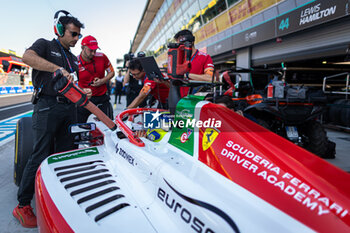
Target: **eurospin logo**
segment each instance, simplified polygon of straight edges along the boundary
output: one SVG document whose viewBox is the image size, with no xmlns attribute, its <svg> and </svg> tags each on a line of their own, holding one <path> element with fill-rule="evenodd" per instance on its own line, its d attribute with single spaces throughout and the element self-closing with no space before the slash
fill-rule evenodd
<svg viewBox="0 0 350 233">
<path fill-rule="evenodd" d="M 220 120 L 216 120 L 215 118 L 208 118 L 208 119 L 204 121 L 193 119 L 193 115 L 189 113 L 190 112 L 186 109 L 180 112 L 177 112 L 177 115 L 181 118 L 183 119 L 175 121 L 174 122 L 174 117 L 168 114 L 160 113 L 158 109 L 156 112 L 144 112 L 143 116 L 144 122 L 143 127 L 146 129 L 173 128 L 172 127 L 178 128 L 182 128 L 186 127 L 187 128 L 192 127 L 192 128 L 196 127 L 199 128 L 203 127 L 207 128 L 209 127 L 214 128 L 220 128 L 222 123 Z"/>
</svg>

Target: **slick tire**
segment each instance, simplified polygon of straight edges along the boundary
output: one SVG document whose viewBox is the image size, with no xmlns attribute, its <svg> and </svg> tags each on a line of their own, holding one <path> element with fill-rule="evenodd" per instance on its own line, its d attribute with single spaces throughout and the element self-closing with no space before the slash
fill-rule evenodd
<svg viewBox="0 0 350 233">
<path fill-rule="evenodd" d="M 17 121 L 15 139 L 14 172 L 14 183 L 18 186 L 19 186 L 25 166 L 28 160 L 31 155 L 33 148 L 33 142 L 32 137 L 33 139 L 32 126 L 32 118 L 30 117 L 24 117 Z"/>
<path fill-rule="evenodd" d="M 309 151 L 319 156 L 319 157 L 326 158 L 330 156 L 326 153 L 329 153 L 329 141 L 327 137 L 326 130 L 325 132 L 323 125 L 316 121 L 308 121 L 301 127 L 303 130 L 304 137 L 303 138 L 303 147 Z"/>
<path fill-rule="evenodd" d="M 269 130 L 271 130 L 271 128 L 267 121 L 266 121 L 262 119 L 257 119 L 257 123 L 263 127 Z"/>
<path fill-rule="evenodd" d="M 330 122 L 336 125 L 341 125 L 341 112 L 343 108 L 343 106 L 346 102 L 346 100 L 344 99 L 339 99 L 335 101 L 331 105 L 328 111 L 328 118 Z"/>
</svg>

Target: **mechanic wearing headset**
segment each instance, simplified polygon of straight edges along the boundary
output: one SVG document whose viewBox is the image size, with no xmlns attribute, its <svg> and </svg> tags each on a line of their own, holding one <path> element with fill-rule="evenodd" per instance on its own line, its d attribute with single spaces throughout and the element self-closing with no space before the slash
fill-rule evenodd
<svg viewBox="0 0 350 233">
<path fill-rule="evenodd" d="M 152 80 L 150 80 L 147 78 L 140 61 L 136 58 L 136 59 L 131 60 L 129 64 L 129 70 L 133 77 L 137 80 L 139 80 L 143 82 L 143 86 L 141 90 L 138 95 L 127 108 L 127 109 L 136 108 L 145 100 L 148 95 L 149 94 L 150 94 L 156 99 L 159 101 L 158 108 L 166 109 L 168 108 L 167 104 L 167 100 L 169 93 L 169 83 L 166 81 L 161 81 L 156 79 Z"/>
<path fill-rule="evenodd" d="M 92 96 L 90 99 L 90 101 L 99 107 L 109 118 L 113 119 L 113 110 L 111 105 L 109 101 L 110 97 L 107 92 L 107 84 L 114 75 L 115 73 L 113 67 L 105 54 L 95 51 L 99 49 L 97 40 L 93 36 L 89 35 L 89 36 L 84 37 L 81 43 L 82 47 L 82 51 L 78 57 L 79 67 L 79 79 L 78 83 L 79 87 L 84 88 L 90 88 L 92 92 Z M 78 122 L 85 123 L 91 113 L 86 109 L 82 107 L 78 107 Z M 105 76 L 105 71 L 107 73 Z"/>
<path fill-rule="evenodd" d="M 32 100 L 34 107 L 32 118 L 33 138 L 33 151 L 26 164 L 23 173 L 18 192 L 18 205 L 13 211 L 13 216 L 19 220 L 22 226 L 31 228 L 37 226 L 36 217 L 32 211 L 31 202 L 34 192 L 34 186 L 36 171 L 43 160 L 51 154 L 64 151 L 70 150 L 74 148 L 72 135 L 68 131 L 68 126 L 75 122 L 75 105 L 59 94 L 54 90 L 52 81 L 54 72 L 60 69 L 65 77 L 71 81 L 73 81 L 77 75 L 78 69 L 78 62 L 76 57 L 71 53 L 70 48 L 75 46 L 77 42 L 81 37 L 80 30 L 85 27 L 79 20 L 71 15 L 66 11 L 58 11 L 55 15 L 54 27 L 57 38 L 50 41 L 43 39 L 38 39 L 30 48 L 26 50 L 23 56 L 23 62 L 32 67 L 32 81 L 36 90 Z"/>
<path fill-rule="evenodd" d="M 196 49 L 194 45 L 195 38 L 190 30 L 182 30 L 175 34 L 174 38 L 177 43 L 183 43 L 187 41 L 192 43 L 191 68 L 189 72 L 185 74 L 185 78 L 192 80 L 199 81 L 204 81 L 211 82 L 213 74 L 214 68 L 213 62 L 211 57 L 207 54 Z M 189 91 L 189 87 L 181 87 L 180 89 L 181 97 L 187 96 Z"/>
<path fill-rule="evenodd" d="M 123 82 L 123 87 L 125 88 L 126 98 L 126 106 L 129 106 L 136 97 L 137 97 L 143 86 L 143 84 L 142 80 L 138 80 L 133 77 L 131 73 L 130 75 L 129 64 L 130 60 L 134 57 L 134 53 L 129 53 L 129 60 L 126 61 L 125 65 L 127 69 Z M 139 58 L 141 57 L 145 57 L 145 52 L 141 51 L 137 53 L 137 57 Z M 138 105 L 141 107 L 143 107 L 147 105 L 147 99 L 143 99 L 145 100 Z"/>
</svg>

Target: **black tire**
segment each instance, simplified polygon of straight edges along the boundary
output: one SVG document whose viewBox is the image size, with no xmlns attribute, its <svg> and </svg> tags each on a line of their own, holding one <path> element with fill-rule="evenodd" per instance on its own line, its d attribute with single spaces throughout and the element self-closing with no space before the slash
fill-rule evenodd
<svg viewBox="0 0 350 233">
<path fill-rule="evenodd" d="M 329 153 L 329 148 L 328 150 L 329 142 L 326 132 L 323 126 L 319 122 L 315 121 L 308 121 L 301 127 L 299 128 L 303 131 L 302 132 L 303 147 L 309 151 L 319 156 L 320 157 L 324 158 L 328 157 L 327 152 Z"/>
<path fill-rule="evenodd" d="M 347 100 L 343 102 L 344 106 L 342 108 L 340 112 L 340 124 L 346 127 L 350 127 L 350 100 Z"/>
<path fill-rule="evenodd" d="M 341 115 L 342 105 L 345 104 L 346 100 L 344 99 L 339 99 L 335 101 L 334 101 L 332 105 L 330 107 L 328 113 L 328 117 L 329 121 L 336 125 L 339 125 L 341 120 L 340 117 Z"/>
<path fill-rule="evenodd" d="M 25 166 L 28 160 L 32 153 L 33 147 L 33 143 L 32 122 L 32 118 L 30 117 L 24 117 L 17 121 L 15 139 L 14 172 L 14 183 L 18 186 L 19 186 Z"/>
<path fill-rule="evenodd" d="M 271 128 L 267 121 L 266 121 L 262 119 L 256 119 L 258 124 L 265 128 L 269 130 L 271 130 Z"/>
</svg>

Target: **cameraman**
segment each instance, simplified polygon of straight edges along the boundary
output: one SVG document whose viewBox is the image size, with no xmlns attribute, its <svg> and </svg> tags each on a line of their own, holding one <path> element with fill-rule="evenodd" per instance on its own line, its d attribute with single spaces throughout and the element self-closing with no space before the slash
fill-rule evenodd
<svg viewBox="0 0 350 233">
<path fill-rule="evenodd" d="M 185 78 L 192 80 L 200 81 L 204 81 L 211 82 L 214 70 L 214 67 L 212 59 L 209 55 L 196 49 L 194 45 L 195 38 L 190 30 L 182 30 L 175 34 L 174 38 L 178 44 L 179 43 L 190 42 L 192 45 L 191 68 L 189 72 L 185 74 Z M 181 87 L 180 89 L 181 97 L 187 96 L 189 93 L 189 87 Z"/>
<path fill-rule="evenodd" d="M 126 106 L 129 106 L 136 97 L 137 97 L 143 86 L 143 84 L 142 80 L 138 80 L 134 78 L 132 74 L 130 74 L 129 67 L 129 63 L 134 57 L 134 53 L 124 54 L 124 60 L 126 61 L 125 65 L 127 69 L 123 82 L 123 87 L 125 87 L 126 91 L 126 99 L 127 101 Z M 137 57 L 145 57 L 145 56 L 144 52 L 140 51 L 137 55 Z M 147 103 L 145 98 L 145 100 L 139 104 L 140 107 L 144 107 Z"/>
</svg>

